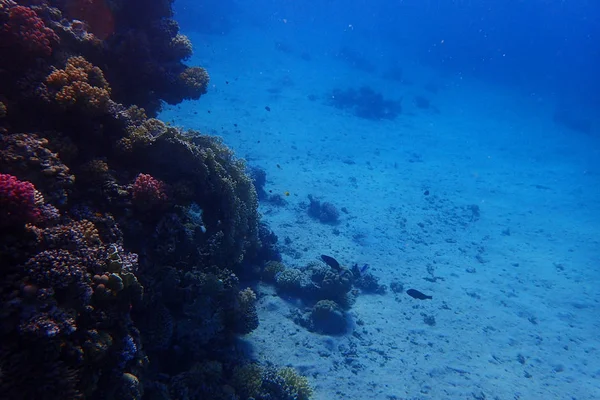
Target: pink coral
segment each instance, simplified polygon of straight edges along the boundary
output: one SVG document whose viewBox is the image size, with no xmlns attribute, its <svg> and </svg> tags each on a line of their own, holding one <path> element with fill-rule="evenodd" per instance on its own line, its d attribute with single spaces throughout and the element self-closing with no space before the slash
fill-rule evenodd
<svg viewBox="0 0 600 400">
<path fill-rule="evenodd" d="M 7 2 L 3 5 L 8 6 L 8 20 L 5 22 L 0 30 L 0 37 L 6 45 L 11 45 L 21 50 L 25 50 L 26 53 L 35 56 L 49 56 L 52 52 L 52 45 L 60 40 L 53 30 L 47 27 L 42 19 L 38 17 L 35 11 L 28 7 L 17 5 L 13 2 Z"/>
<path fill-rule="evenodd" d="M 133 184 L 131 191 L 134 204 L 143 209 L 147 209 L 154 208 L 165 204 L 168 198 L 166 192 L 166 187 L 165 183 L 150 176 L 152 175 L 140 173 Z"/>
<path fill-rule="evenodd" d="M 37 194 L 34 185 L 30 182 L 18 180 L 15 176 L 8 174 L 0 174 L 0 218 L 2 225 L 9 225 L 35 221 L 39 215 L 38 201 L 36 200 Z"/>
</svg>

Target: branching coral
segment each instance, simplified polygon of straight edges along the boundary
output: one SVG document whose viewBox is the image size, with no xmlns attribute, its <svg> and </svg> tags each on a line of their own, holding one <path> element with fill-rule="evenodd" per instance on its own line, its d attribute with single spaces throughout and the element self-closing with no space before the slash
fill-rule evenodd
<svg viewBox="0 0 600 400">
<path fill-rule="evenodd" d="M 192 54 L 192 44 L 190 40 L 186 36 L 181 34 L 177 34 L 170 42 L 169 47 L 172 53 L 174 58 L 184 60 L 188 59 Z"/>
<path fill-rule="evenodd" d="M 48 28 L 42 19 L 38 17 L 35 11 L 28 7 L 17 4 L 10 0 L 0 0 L 0 41 L 3 47 L 7 47 L 11 49 L 14 56 L 27 56 L 31 57 L 42 56 L 50 56 L 52 52 L 52 46 L 60 41 L 52 29 Z M 1 60 L 0 64 L 5 65 L 10 65 L 10 60 Z"/>
<path fill-rule="evenodd" d="M 117 147 L 120 151 L 127 152 L 131 152 L 145 147 L 149 145 L 158 137 L 175 128 L 169 128 L 166 124 L 159 120 L 154 118 L 144 119 L 144 120 L 137 124 L 133 124 L 128 127 L 128 135 L 120 139 L 117 143 Z"/>
<path fill-rule="evenodd" d="M 65 69 L 53 71 L 46 79 L 46 83 L 53 93 L 53 97 L 61 106 L 68 107 L 72 107 L 77 106 L 93 113 L 100 113 L 107 112 L 110 101 L 110 88 L 101 69 L 91 64 L 84 58 L 80 56 L 76 56 L 68 59 Z"/>
<path fill-rule="evenodd" d="M 30 182 L 18 180 L 16 177 L 8 174 L 0 174 L 0 226 L 19 224 L 23 225 L 28 222 L 34 221 L 40 216 L 39 205 L 36 199 L 36 191 L 34 186 Z"/>
<path fill-rule="evenodd" d="M 179 81 L 182 87 L 183 97 L 187 99 L 196 99 L 206 92 L 209 81 L 209 76 L 206 70 L 200 67 L 189 67 L 179 74 Z"/>
<path fill-rule="evenodd" d="M 161 207 L 165 205 L 168 199 L 165 183 L 156 179 L 150 175 L 140 173 L 136 178 L 131 188 L 131 192 L 133 203 L 142 210 L 148 210 Z"/>
<path fill-rule="evenodd" d="M 289 391 L 293 394 L 295 399 L 300 400 L 309 400 L 313 393 L 313 390 L 309 383 L 308 379 L 303 376 L 298 374 L 293 368 L 286 367 L 279 370 L 278 373 L 283 379 L 288 388 Z"/>
</svg>

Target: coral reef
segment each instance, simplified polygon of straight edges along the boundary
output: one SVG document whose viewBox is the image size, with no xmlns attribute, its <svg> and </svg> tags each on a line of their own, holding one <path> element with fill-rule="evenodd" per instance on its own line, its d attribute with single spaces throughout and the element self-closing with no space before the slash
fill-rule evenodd
<svg viewBox="0 0 600 400">
<path fill-rule="evenodd" d="M 241 355 L 230 351 L 235 335 L 249 333 L 258 326 L 255 292 L 241 285 L 239 276 L 258 280 L 261 268 L 247 268 L 249 262 L 257 264 L 280 259 L 272 232 L 259 222 L 257 193 L 244 165 L 220 139 L 178 129 L 151 118 L 159 109 L 161 101 L 176 103 L 186 98 L 197 98 L 206 91 L 209 76 L 203 68 L 183 65 L 192 48 L 172 19 L 171 0 L 66 0 L 24 1 L 0 0 L 0 256 L 2 263 L 0 274 L 0 399 L 65 399 L 229 399 L 237 397 L 233 376 L 236 366 L 246 362 Z M 261 398 L 298 398 L 308 393 L 300 376 L 269 374 L 262 370 Z"/>
<path fill-rule="evenodd" d="M 291 400 L 307 400 L 311 398 L 313 390 L 309 383 L 307 378 L 299 374 L 293 368 L 285 367 L 278 370 L 270 365 L 264 366 L 254 363 L 250 363 L 236 368 L 233 373 L 232 385 L 236 393 L 243 399 L 247 399 L 266 400 L 270 399 Z"/>
</svg>

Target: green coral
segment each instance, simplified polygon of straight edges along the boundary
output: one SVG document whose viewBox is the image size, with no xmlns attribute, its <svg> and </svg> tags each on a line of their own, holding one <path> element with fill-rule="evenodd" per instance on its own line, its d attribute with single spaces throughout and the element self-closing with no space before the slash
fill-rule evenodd
<svg viewBox="0 0 600 400">
<path fill-rule="evenodd" d="M 149 118 L 139 122 L 138 124 L 130 125 L 127 129 L 127 135 L 117 141 L 116 145 L 119 150 L 123 152 L 130 152 L 137 149 L 142 149 L 150 145 L 158 137 L 166 133 L 170 130 L 176 132 L 176 128 L 169 127 L 163 122 L 154 118 Z"/>
<path fill-rule="evenodd" d="M 263 270 L 262 275 L 263 279 L 268 282 L 275 282 L 277 275 L 282 272 L 286 269 L 285 265 L 281 262 L 277 261 L 270 261 L 266 263 L 266 264 Z"/>
<path fill-rule="evenodd" d="M 306 400 L 310 399 L 313 393 L 313 390 L 309 382 L 308 378 L 297 373 L 295 369 L 289 367 L 285 367 L 278 371 L 278 375 L 282 377 L 287 387 L 288 391 L 292 393 L 293 398 L 300 400 Z"/>
</svg>

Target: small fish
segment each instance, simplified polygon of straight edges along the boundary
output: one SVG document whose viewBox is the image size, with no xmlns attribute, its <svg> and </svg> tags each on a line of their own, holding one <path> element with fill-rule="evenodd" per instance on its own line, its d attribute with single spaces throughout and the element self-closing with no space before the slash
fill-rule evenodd
<svg viewBox="0 0 600 400">
<path fill-rule="evenodd" d="M 271 110 L 272 109 L 268 106 L 265 106 L 265 110 L 270 112 Z"/>
<path fill-rule="evenodd" d="M 426 295 L 419 291 L 414 289 L 408 289 L 406 293 L 413 298 L 417 299 L 422 300 L 432 299 L 432 296 L 430 296 Z"/>
<path fill-rule="evenodd" d="M 336 260 L 332 257 L 325 255 L 321 255 L 321 259 L 328 265 L 333 268 L 339 271 L 341 271 L 341 267 L 338 261 Z"/>
<path fill-rule="evenodd" d="M 425 190 L 424 195 L 427 196 L 430 194 L 429 190 Z"/>
<path fill-rule="evenodd" d="M 290 192 L 289 191 L 285 191 L 284 194 L 286 196 L 290 196 Z"/>
<path fill-rule="evenodd" d="M 368 270 L 369 266 L 368 264 L 364 264 L 359 270 L 361 275 L 362 275 Z"/>
</svg>

